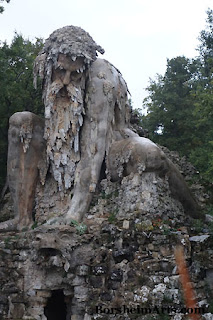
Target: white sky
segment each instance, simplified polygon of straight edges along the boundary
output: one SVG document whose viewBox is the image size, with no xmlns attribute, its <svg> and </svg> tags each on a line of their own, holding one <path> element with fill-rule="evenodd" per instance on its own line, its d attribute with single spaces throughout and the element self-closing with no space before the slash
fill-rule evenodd
<svg viewBox="0 0 213 320">
<path fill-rule="evenodd" d="M 0 17 L 0 40 L 10 43 L 15 31 L 32 40 L 36 37 L 46 38 L 56 29 L 68 25 L 79 26 L 88 31 L 95 41 L 105 49 L 105 53 L 103 57 L 115 65 L 122 73 L 131 93 L 134 107 L 140 108 L 143 100 L 147 94 L 145 90 L 149 83 L 149 78 L 154 78 L 157 73 L 164 74 L 167 60 L 181 55 L 191 58 L 197 56 L 195 49 L 199 43 L 197 39 L 201 30 L 205 28 L 207 15 L 206 10 L 213 7 L 213 0 L 109 0 L 105 1 L 99 0 L 12 0 L 8 5 L 5 1 L 5 11 Z"/>
</svg>

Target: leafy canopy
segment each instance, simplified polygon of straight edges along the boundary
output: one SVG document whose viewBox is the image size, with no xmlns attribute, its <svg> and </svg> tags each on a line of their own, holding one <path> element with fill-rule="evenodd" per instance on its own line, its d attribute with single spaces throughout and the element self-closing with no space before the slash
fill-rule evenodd
<svg viewBox="0 0 213 320">
<path fill-rule="evenodd" d="M 147 89 L 148 95 L 143 104 L 147 111 L 147 115 L 142 116 L 142 121 L 143 127 L 148 129 L 150 138 L 154 141 L 169 148 L 171 150 L 176 150 L 182 155 L 186 155 L 201 173 L 202 177 L 208 184 L 212 185 L 213 177 L 213 10 L 209 9 L 207 12 L 207 24 L 206 29 L 201 31 L 199 39 L 200 43 L 198 50 L 199 56 L 195 59 L 189 59 L 183 56 L 179 56 L 173 59 L 167 60 L 167 67 L 164 76 L 158 74 L 155 80 L 151 80 Z"/>
<path fill-rule="evenodd" d="M 0 93 L 0 164 L 0 188 L 4 184 L 6 173 L 7 143 L 8 121 L 10 116 L 17 111 L 30 111 L 39 114 L 43 114 L 43 107 L 41 95 L 41 90 L 35 90 L 33 86 L 33 63 L 35 58 L 43 45 L 43 41 L 40 39 L 36 39 L 35 43 L 24 39 L 22 35 L 15 33 L 12 43 L 9 45 L 5 42 L 0 44 L 0 84 L 1 88 Z"/>
<path fill-rule="evenodd" d="M 0 5 L 0 13 L 3 13 L 4 9 L 4 7 Z M 8 3 L 11 1 L 9 0 L 0 0 L 0 4 L 1 3 L 5 1 Z"/>
</svg>

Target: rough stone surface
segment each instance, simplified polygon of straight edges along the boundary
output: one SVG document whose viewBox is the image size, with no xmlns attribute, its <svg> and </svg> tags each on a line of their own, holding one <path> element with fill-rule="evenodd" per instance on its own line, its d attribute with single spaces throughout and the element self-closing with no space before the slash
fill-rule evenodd
<svg viewBox="0 0 213 320">
<path fill-rule="evenodd" d="M 133 314 L 127 311 L 132 308 L 143 308 L 144 312 L 150 308 L 154 312 L 156 306 L 160 307 L 181 309 L 185 308 L 174 256 L 174 248 L 178 245 L 183 245 L 190 273 L 196 292 L 198 302 L 204 313 L 203 319 L 211 319 L 212 314 L 209 309 L 212 299 L 212 278 L 213 262 L 212 235 L 210 231 L 206 234 L 198 233 L 194 227 L 194 220 L 185 214 L 183 207 L 179 201 L 172 198 L 169 184 L 153 173 L 145 172 L 139 174 L 132 174 L 115 183 L 106 179 L 102 180 L 91 205 L 82 223 L 70 226 L 58 225 L 41 225 L 22 232 L 12 232 L 2 233 L 0 239 L 0 288 L 0 319 L 46 319 L 48 301 L 55 292 L 63 292 L 63 296 L 67 306 L 67 319 L 89 320 L 102 319 L 149 319 L 148 315 Z M 187 319 L 183 314 L 176 314 L 171 311 L 169 315 L 169 319 Z M 161 319 L 158 314 L 152 313 L 152 319 Z M 107 314 L 109 308 L 114 313 L 118 314 Z M 120 315 L 117 308 L 123 308 Z"/>
<path fill-rule="evenodd" d="M 33 219 L 32 213 L 35 200 L 35 192 L 36 186 L 40 178 L 41 182 L 44 175 L 44 169 L 46 161 L 45 152 L 46 146 L 43 137 L 44 120 L 29 112 L 16 112 L 10 119 L 9 126 L 8 139 L 9 143 L 8 148 L 7 175 L 9 188 L 13 202 L 15 217 L 14 217 L 18 222 L 18 227 L 21 228 L 32 223 Z"/>
</svg>

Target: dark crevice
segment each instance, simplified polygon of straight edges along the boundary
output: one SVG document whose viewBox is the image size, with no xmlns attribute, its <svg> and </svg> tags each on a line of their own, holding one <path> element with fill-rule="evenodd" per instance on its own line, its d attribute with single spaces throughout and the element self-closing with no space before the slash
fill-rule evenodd
<svg viewBox="0 0 213 320">
<path fill-rule="evenodd" d="M 65 301 L 65 297 L 63 291 L 64 290 L 56 290 L 52 292 L 52 296 L 48 299 L 46 307 L 44 309 L 44 313 L 47 318 L 47 320 L 66 320 L 67 310 L 66 304 Z"/>
<path fill-rule="evenodd" d="M 99 178 L 99 183 L 104 179 L 106 179 L 106 163 L 105 158 L 104 158 L 101 168 Z"/>
<path fill-rule="evenodd" d="M 59 250 L 52 248 L 40 248 L 38 252 L 39 254 L 40 255 L 45 257 L 49 257 L 54 256 L 61 255 L 61 252 Z"/>
</svg>

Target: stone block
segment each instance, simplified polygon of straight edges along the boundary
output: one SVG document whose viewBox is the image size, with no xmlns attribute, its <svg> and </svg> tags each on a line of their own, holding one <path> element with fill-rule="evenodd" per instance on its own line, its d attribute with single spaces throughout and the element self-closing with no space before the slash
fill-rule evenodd
<svg viewBox="0 0 213 320">
<path fill-rule="evenodd" d="M 13 319 L 22 319 L 24 315 L 25 311 L 25 305 L 21 303 L 11 303 L 10 306 L 9 314 L 12 320 Z"/>
<path fill-rule="evenodd" d="M 123 223 L 123 229 L 129 229 L 130 223 L 128 220 L 124 220 Z"/>
<path fill-rule="evenodd" d="M 88 275 L 89 271 L 89 267 L 86 265 L 81 265 L 77 267 L 77 273 L 76 271 L 77 275 L 81 276 L 85 276 Z"/>
<path fill-rule="evenodd" d="M 90 284 L 95 288 L 101 288 L 103 285 L 103 278 L 100 276 L 91 276 L 90 279 Z"/>
</svg>

